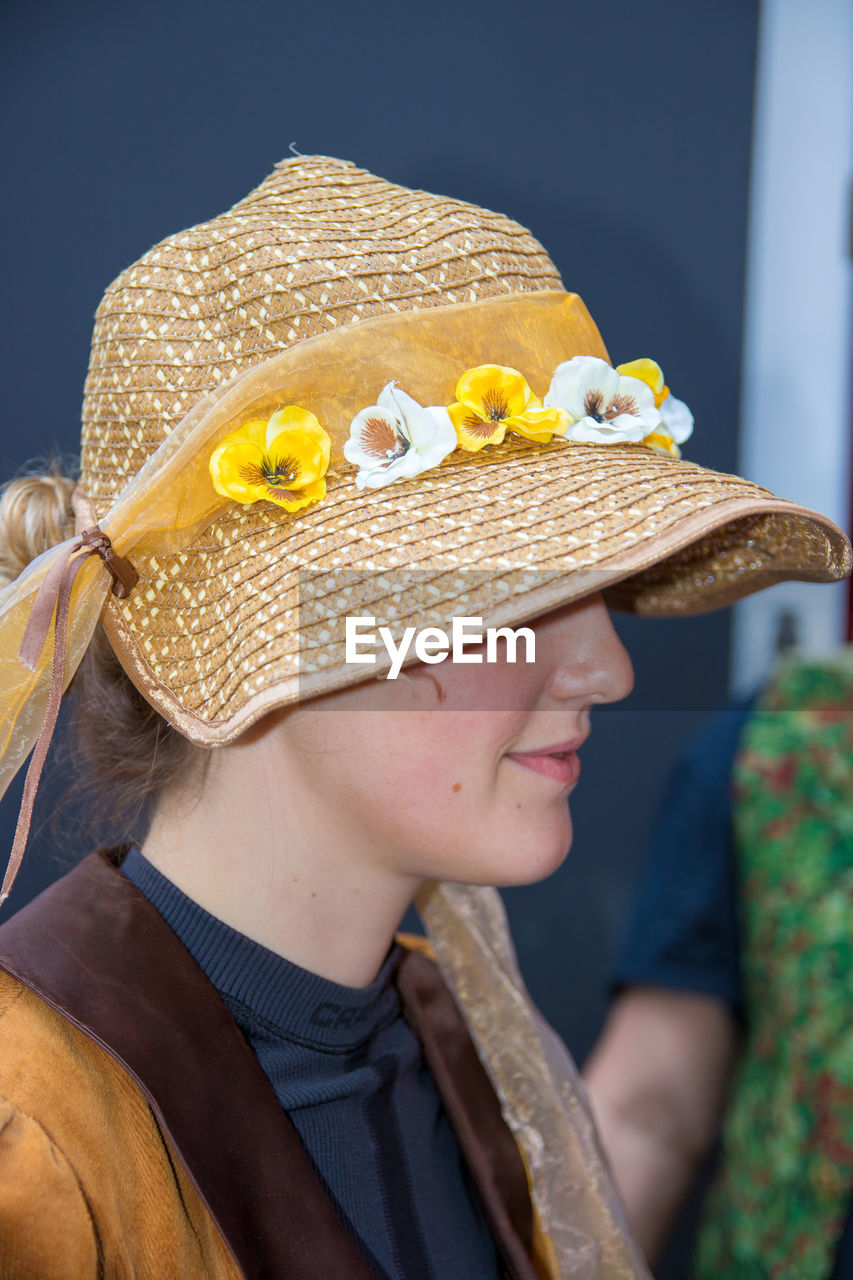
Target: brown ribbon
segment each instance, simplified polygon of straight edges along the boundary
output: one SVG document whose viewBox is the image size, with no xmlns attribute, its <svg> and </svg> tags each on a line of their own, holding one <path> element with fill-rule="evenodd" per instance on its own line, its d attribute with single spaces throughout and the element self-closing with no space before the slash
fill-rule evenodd
<svg viewBox="0 0 853 1280">
<path fill-rule="evenodd" d="M 54 646 L 49 694 L 44 718 L 28 769 L 12 849 L 0 890 L 0 907 L 8 896 L 21 864 L 29 833 L 34 803 L 41 775 L 58 717 L 63 692 L 69 607 L 75 579 L 85 560 L 92 554 L 99 555 L 112 578 L 112 594 L 121 599 L 126 598 L 139 578 L 131 563 L 116 554 L 107 535 L 96 525 L 81 532 L 78 539 L 47 573 L 37 593 L 19 649 L 19 660 L 32 671 L 36 670 L 55 615 Z"/>
</svg>

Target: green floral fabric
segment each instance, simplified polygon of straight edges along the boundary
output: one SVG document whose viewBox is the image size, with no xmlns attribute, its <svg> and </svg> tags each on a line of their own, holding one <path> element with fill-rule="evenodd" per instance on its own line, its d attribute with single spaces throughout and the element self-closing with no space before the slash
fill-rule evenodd
<svg viewBox="0 0 853 1280">
<path fill-rule="evenodd" d="M 748 721 L 735 768 L 735 830 L 739 864 L 742 961 L 749 1030 L 725 1123 L 720 1171 L 706 1202 L 695 1267 L 699 1280 L 758 1280 L 763 1277 L 826 1280 L 853 1191 L 853 652 L 847 650 L 836 662 L 791 664 L 771 683 Z"/>
</svg>

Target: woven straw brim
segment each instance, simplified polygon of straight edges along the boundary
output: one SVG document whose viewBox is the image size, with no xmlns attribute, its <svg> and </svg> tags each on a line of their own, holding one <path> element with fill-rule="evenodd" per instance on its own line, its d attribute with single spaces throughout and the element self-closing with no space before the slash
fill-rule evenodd
<svg viewBox="0 0 853 1280">
<path fill-rule="evenodd" d="M 849 572 L 849 545 L 834 524 L 735 476 L 722 475 L 635 445 L 534 445 L 506 440 L 501 449 L 459 457 L 455 464 L 378 491 L 359 491 L 350 483 L 332 480 L 325 502 L 292 516 L 264 503 L 232 509 L 180 555 L 137 561 L 140 583 L 127 601 L 110 601 L 104 624 L 124 666 L 147 699 L 192 741 L 207 745 L 229 741 L 272 708 L 363 680 L 383 669 L 345 665 L 343 617 L 368 614 L 394 629 L 448 624 L 454 615 L 482 616 L 486 625 L 516 624 L 603 588 L 609 604 L 649 615 L 686 615 L 720 607 L 783 578 L 830 581 Z"/>
</svg>

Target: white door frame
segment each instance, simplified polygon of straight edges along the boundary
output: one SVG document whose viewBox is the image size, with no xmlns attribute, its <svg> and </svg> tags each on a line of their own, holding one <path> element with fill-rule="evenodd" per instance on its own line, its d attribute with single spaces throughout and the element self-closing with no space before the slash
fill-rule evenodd
<svg viewBox="0 0 853 1280">
<path fill-rule="evenodd" d="M 748 236 L 739 461 L 741 473 L 785 497 L 820 510 L 850 530 L 851 276 L 851 173 L 853 169 L 853 5 L 847 0 L 761 0 Z M 732 685 L 739 692 L 755 687 L 772 665 L 782 615 L 788 613 L 803 651 L 824 654 L 844 640 L 847 586 L 786 583 L 741 602 L 734 610 Z"/>
</svg>

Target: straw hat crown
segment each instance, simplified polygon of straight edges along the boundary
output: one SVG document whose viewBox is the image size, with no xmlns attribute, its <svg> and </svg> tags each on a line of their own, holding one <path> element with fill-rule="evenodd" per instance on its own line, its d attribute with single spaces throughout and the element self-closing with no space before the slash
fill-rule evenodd
<svg viewBox="0 0 853 1280">
<path fill-rule="evenodd" d="M 234 375 L 301 340 L 378 314 L 475 301 L 498 294 L 563 288 L 558 273 L 542 246 L 527 230 L 505 216 L 459 201 L 397 186 L 346 161 L 310 155 L 281 161 L 265 181 L 225 214 L 163 240 L 119 276 L 107 290 L 97 314 L 83 409 L 82 480 L 100 515 L 173 427 L 203 396 Z"/>
</svg>

